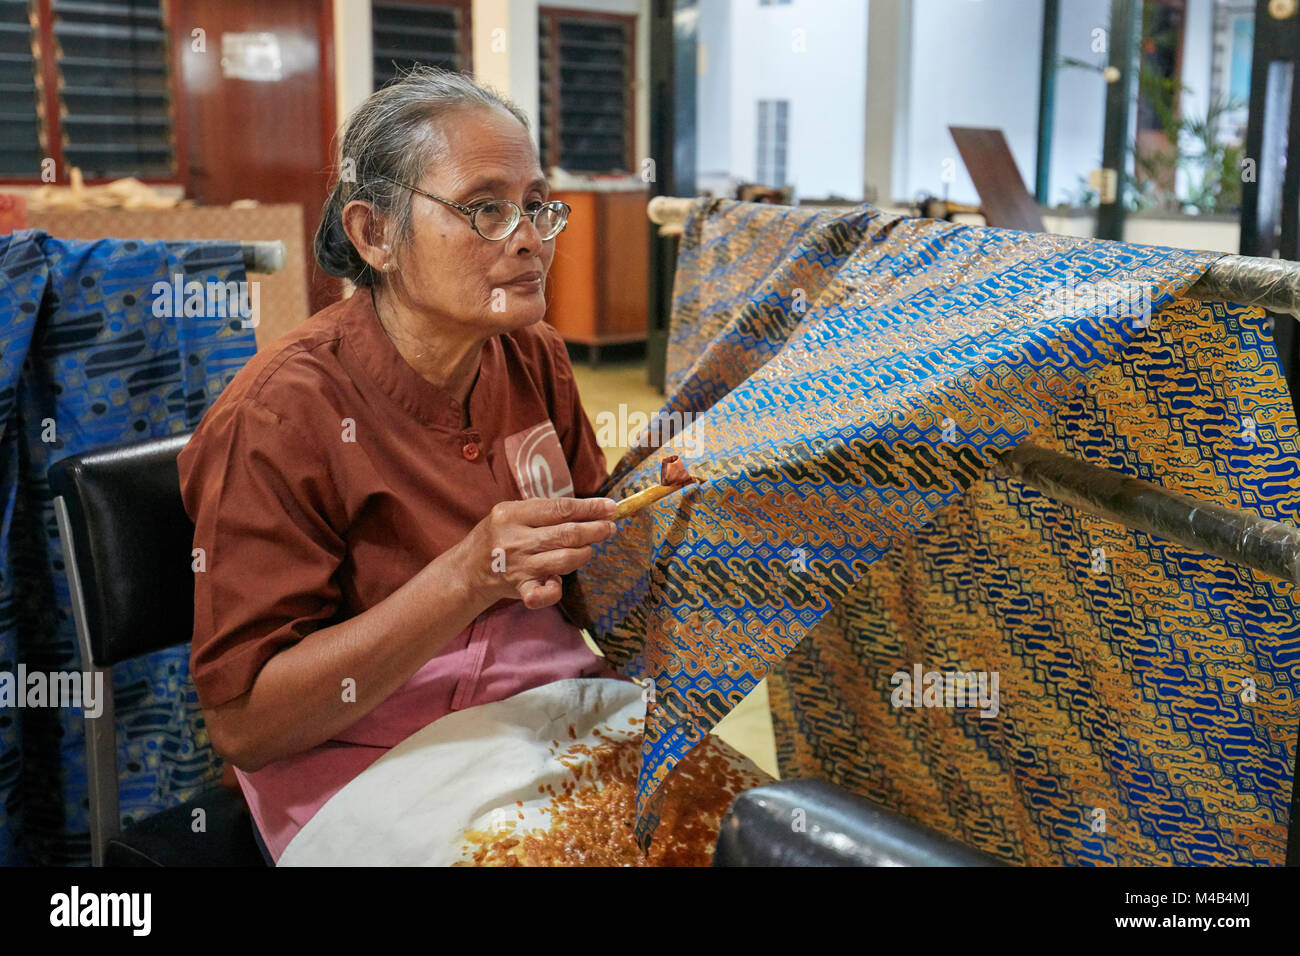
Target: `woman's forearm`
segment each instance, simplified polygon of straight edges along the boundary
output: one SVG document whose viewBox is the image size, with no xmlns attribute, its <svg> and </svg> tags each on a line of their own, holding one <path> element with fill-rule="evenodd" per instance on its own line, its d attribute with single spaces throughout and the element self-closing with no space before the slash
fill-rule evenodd
<svg viewBox="0 0 1300 956">
<path fill-rule="evenodd" d="M 424 567 L 404 585 L 370 609 L 343 622 L 320 629 L 271 658 L 259 672 L 252 688 L 239 698 L 205 712 L 214 747 L 240 769 L 251 772 L 280 759 L 310 749 L 336 736 L 385 700 L 497 599 L 473 585 L 459 549 L 451 549 Z"/>
<path fill-rule="evenodd" d="M 527 607 L 538 608 L 560 601 L 562 576 L 584 564 L 592 555 L 591 545 L 613 535 L 613 500 L 560 498 L 501 502 L 464 538 L 374 607 L 345 621 L 318 630 L 272 657 L 262 668 L 248 693 L 204 713 L 215 749 L 239 768 L 250 772 L 330 740 L 385 700 L 477 617 L 500 599 L 521 598 Z"/>
</svg>

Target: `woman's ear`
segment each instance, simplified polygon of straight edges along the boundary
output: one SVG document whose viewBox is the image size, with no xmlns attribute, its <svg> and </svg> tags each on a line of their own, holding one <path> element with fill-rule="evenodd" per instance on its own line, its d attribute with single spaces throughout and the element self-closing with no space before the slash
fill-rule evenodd
<svg viewBox="0 0 1300 956">
<path fill-rule="evenodd" d="M 364 261 L 376 272 L 392 271 L 392 266 L 385 270 L 385 265 L 393 261 L 391 250 L 384 233 L 383 226 L 370 203 L 359 200 L 353 200 L 344 207 L 341 217 L 344 231 Z"/>
</svg>

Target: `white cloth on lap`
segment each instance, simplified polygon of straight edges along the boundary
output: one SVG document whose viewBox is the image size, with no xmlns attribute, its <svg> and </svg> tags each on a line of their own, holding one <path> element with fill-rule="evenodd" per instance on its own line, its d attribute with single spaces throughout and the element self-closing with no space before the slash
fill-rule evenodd
<svg viewBox="0 0 1300 956">
<path fill-rule="evenodd" d="M 372 866 L 449 865 L 462 859 L 463 835 L 467 829 L 490 831 L 504 819 L 522 829 L 549 826 L 549 818 L 540 808 L 551 806 L 551 796 L 538 790 L 549 785 L 557 792 L 574 777 L 571 770 L 555 758 L 556 740 L 570 765 L 587 758 L 572 756 L 572 744 L 585 744 L 593 748 L 618 740 L 641 737 L 646 707 L 640 686 L 628 681 L 608 679 L 566 679 L 532 689 L 504 700 L 448 714 L 403 741 L 333 796 L 297 834 L 280 857 L 279 865 L 349 865 Z M 737 753 L 737 765 L 762 773 Z"/>
</svg>

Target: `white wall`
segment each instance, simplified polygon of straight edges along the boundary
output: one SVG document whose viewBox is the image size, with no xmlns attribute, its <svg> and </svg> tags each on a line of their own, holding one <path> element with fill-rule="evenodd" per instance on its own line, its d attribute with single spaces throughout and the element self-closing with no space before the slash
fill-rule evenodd
<svg viewBox="0 0 1300 956">
<path fill-rule="evenodd" d="M 373 76 L 371 10 L 369 0 L 333 0 L 335 55 L 335 80 L 337 113 L 340 130 L 351 112 L 372 92 Z"/>
<path fill-rule="evenodd" d="M 948 125 L 1002 128 L 1027 187 L 1032 191 L 1037 147 L 1037 120 L 1042 22 L 1042 0 L 913 0 L 912 11 L 909 113 L 906 126 L 905 162 L 894 168 L 893 197 L 907 200 L 924 191 L 959 202 L 976 203 L 979 199 L 948 131 Z M 944 183 L 945 171 L 956 166 L 952 183 Z M 1076 0 L 1069 0 L 1061 6 L 1069 8 Z"/>
<path fill-rule="evenodd" d="M 1210 106 L 1213 42 L 1213 0 L 1187 0 L 1180 80 L 1186 88 L 1182 93 L 1180 102 L 1181 114 L 1185 119 L 1199 119 L 1205 116 Z M 1176 174 L 1176 188 L 1179 195 L 1184 195 L 1191 184 L 1186 173 L 1180 168 Z M 1183 137 L 1182 149 L 1193 153 L 1199 152 L 1194 139 Z M 1199 170 L 1193 174 L 1198 182 L 1201 175 Z"/>
<path fill-rule="evenodd" d="M 732 40 L 731 3 L 705 0 L 700 6 L 698 24 L 698 66 L 696 80 L 697 140 L 696 172 L 699 185 L 705 186 L 731 175 L 733 106 L 731 79 L 732 72 L 731 61 Z"/>
<path fill-rule="evenodd" d="M 539 141 L 539 98 L 537 0 L 473 0 L 471 11 L 472 41 L 472 60 L 475 79 L 509 98 L 529 116 L 534 143 Z"/>
<path fill-rule="evenodd" d="M 1060 4 L 1058 37 L 1056 85 L 1049 180 L 1048 205 L 1057 205 L 1077 196 L 1082 185 L 1086 185 L 1089 172 L 1101 167 L 1106 87 L 1101 71 L 1109 62 L 1109 53 L 1094 50 L 1095 30 L 1108 30 L 1110 14 L 1109 0 L 1069 0 Z M 1096 71 L 1074 66 L 1060 66 L 1059 59 L 1067 57 L 1097 65 Z M 1025 179 L 1032 185 L 1032 174 Z M 1108 42 L 1108 32 L 1102 42 Z"/>
<path fill-rule="evenodd" d="M 1204 250 L 1236 254 L 1239 249 L 1240 226 L 1236 220 L 1220 217 L 1186 217 L 1152 214 L 1129 214 L 1125 219 L 1123 239 L 1127 242 L 1185 249 Z M 1096 225 L 1096 210 L 1079 210 L 1070 215 L 1044 214 L 1044 227 L 1050 233 L 1083 237 L 1093 237 Z"/>
<path fill-rule="evenodd" d="M 907 159 L 911 48 L 911 0 L 874 0 L 869 6 L 867 45 L 863 199 L 877 205 L 886 206 L 894 200 L 895 171 L 906 165 Z"/>
<path fill-rule="evenodd" d="M 1236 254 L 1240 247 L 1240 225 L 1238 221 L 1204 217 L 1144 217 L 1131 214 L 1125 218 L 1124 240 L 1128 242 L 1185 249 L 1204 250 Z"/>
<path fill-rule="evenodd" d="M 799 198 L 862 198 L 865 124 L 866 4 L 863 0 L 794 0 L 788 5 L 762 7 L 757 0 L 701 0 L 702 6 L 729 2 L 730 26 L 729 78 L 731 110 L 729 172 L 746 180 L 757 178 L 757 104 L 760 99 L 789 99 L 787 177 Z M 719 152 L 712 146 L 707 156 L 712 170 Z M 717 73 L 712 66 L 709 75 L 698 79 L 703 86 Z"/>
</svg>

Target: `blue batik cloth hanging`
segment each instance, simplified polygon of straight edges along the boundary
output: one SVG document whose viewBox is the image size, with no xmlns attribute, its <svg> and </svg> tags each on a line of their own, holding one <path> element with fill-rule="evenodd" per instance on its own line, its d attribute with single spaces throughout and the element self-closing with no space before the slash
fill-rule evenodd
<svg viewBox="0 0 1300 956">
<path fill-rule="evenodd" d="M 36 229 L 0 237 L 0 418 L 4 428 L 0 451 L 0 670 L 83 671 L 47 476 L 48 467 L 61 458 L 111 445 L 191 431 L 225 385 L 256 351 L 252 319 L 214 310 L 188 308 L 177 288 L 246 281 L 240 244 L 106 239 L 95 241 L 59 240 Z M 71 707 L 0 707 L 0 865 L 89 863 L 88 791 L 82 711 Z M 114 684 L 122 822 L 134 822 L 190 798 L 221 776 L 189 676 L 187 643 L 116 666 Z"/>
</svg>

